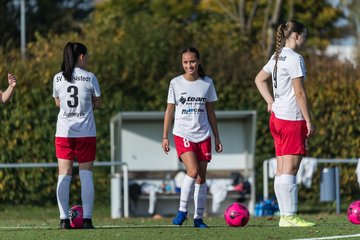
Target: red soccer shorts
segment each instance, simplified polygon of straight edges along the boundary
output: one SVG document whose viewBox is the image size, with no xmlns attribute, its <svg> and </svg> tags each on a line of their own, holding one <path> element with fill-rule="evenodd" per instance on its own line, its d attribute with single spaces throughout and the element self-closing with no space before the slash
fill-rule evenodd
<svg viewBox="0 0 360 240">
<path fill-rule="evenodd" d="M 270 130 L 274 140 L 275 152 L 276 156 L 291 155 L 306 155 L 306 150 L 305 145 L 307 137 L 307 128 L 305 120 L 296 121 L 284 120 L 276 118 L 274 113 L 271 113 L 269 124 Z"/>
<path fill-rule="evenodd" d="M 90 137 L 72 138 L 60 137 L 56 137 L 55 139 L 56 157 L 61 159 L 72 160 L 77 159 L 78 163 L 83 163 L 90 162 L 95 160 L 96 152 L 96 137 Z"/>
<path fill-rule="evenodd" d="M 175 145 L 179 159 L 181 160 L 181 155 L 186 152 L 194 152 L 196 155 L 198 161 L 210 161 L 212 157 L 211 150 L 211 137 L 210 137 L 205 140 L 201 142 L 195 143 L 188 140 L 188 139 L 177 136 L 174 136 L 174 139 Z"/>
</svg>

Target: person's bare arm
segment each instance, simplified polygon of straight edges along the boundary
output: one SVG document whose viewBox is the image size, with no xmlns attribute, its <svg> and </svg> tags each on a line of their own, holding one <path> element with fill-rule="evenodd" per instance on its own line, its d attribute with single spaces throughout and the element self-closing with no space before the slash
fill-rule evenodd
<svg viewBox="0 0 360 240">
<path fill-rule="evenodd" d="M 168 135 L 170 128 L 171 123 L 173 118 L 173 114 L 175 107 L 175 105 L 170 103 L 168 103 L 167 106 L 164 116 L 163 137 L 162 135 L 162 146 L 163 150 L 166 154 L 170 151 Z"/>
<path fill-rule="evenodd" d="M 60 107 L 60 102 L 59 98 L 55 97 L 54 96 L 55 105 L 58 107 Z"/>
<path fill-rule="evenodd" d="M 271 77 L 271 74 L 266 72 L 262 69 L 257 75 L 255 79 L 255 83 L 260 93 L 266 102 L 267 104 L 267 111 L 270 112 L 271 110 L 272 105 L 274 101 L 273 96 L 270 91 L 269 87 L 269 83 L 268 83 Z"/>
<path fill-rule="evenodd" d="M 101 107 L 102 101 L 101 102 L 101 97 L 93 97 L 92 99 L 93 105 L 93 109 L 97 109 Z"/>
<path fill-rule="evenodd" d="M 223 148 L 223 146 L 220 140 L 219 134 L 218 132 L 216 115 L 214 109 L 214 103 L 212 102 L 207 102 L 206 105 L 207 113 L 209 122 L 212 129 L 213 134 L 215 139 L 215 151 L 219 153 L 222 152 Z"/>
<path fill-rule="evenodd" d="M 307 97 L 304 86 L 304 81 L 303 77 L 298 78 L 292 79 L 293 86 L 295 95 L 296 101 L 303 115 L 306 122 L 308 131 L 307 136 L 311 135 L 315 132 L 315 128 L 312 122 L 310 111 L 308 103 Z"/>
</svg>

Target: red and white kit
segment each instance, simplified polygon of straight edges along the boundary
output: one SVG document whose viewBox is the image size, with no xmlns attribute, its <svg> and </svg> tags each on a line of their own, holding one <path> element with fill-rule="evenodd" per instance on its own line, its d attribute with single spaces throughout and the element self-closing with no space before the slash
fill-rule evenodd
<svg viewBox="0 0 360 240">
<path fill-rule="evenodd" d="M 211 160 L 211 140 L 210 142 L 211 128 L 208 119 L 206 107 L 206 102 L 213 102 L 218 100 L 212 79 L 206 76 L 204 78 L 200 78 L 195 81 L 188 81 L 181 75 L 171 80 L 169 88 L 167 102 L 170 103 L 175 104 L 175 112 L 173 134 L 181 138 L 181 140 L 175 138 L 176 149 L 177 149 L 179 155 L 187 150 L 197 152 L 197 149 L 203 149 L 201 154 L 199 160 Z M 206 146 L 210 143 L 210 149 L 209 149 L 203 146 L 194 149 L 189 147 L 194 143 L 201 143 L 205 141 L 206 142 L 205 146 Z M 184 142 L 190 142 L 187 149 L 185 147 Z M 204 159 L 205 155 L 209 156 Z"/>
<path fill-rule="evenodd" d="M 71 82 L 66 81 L 61 71 L 55 75 L 53 81 L 53 97 L 60 99 L 60 110 L 58 115 L 56 132 L 55 136 L 56 152 L 58 158 L 73 160 L 76 155 L 79 162 L 84 160 L 91 161 L 95 159 L 96 147 L 96 129 L 93 111 L 93 106 L 92 97 L 99 97 L 101 94 L 99 84 L 94 74 L 83 69 L 79 68 L 74 68 L 73 81 Z"/>
<path fill-rule="evenodd" d="M 273 115 L 270 118 L 270 129 L 274 138 L 276 154 L 277 156 L 286 155 L 302 155 L 306 154 L 305 145 L 307 131 L 305 121 L 300 109 L 296 101 L 292 80 L 301 77 L 306 78 L 306 70 L 303 57 L 290 48 L 284 47 L 280 53 L 277 65 L 277 69 L 274 73 L 275 60 L 274 55 L 263 68 L 263 70 L 272 75 L 273 90 L 274 96 L 274 102 L 272 106 L 272 111 Z"/>
</svg>

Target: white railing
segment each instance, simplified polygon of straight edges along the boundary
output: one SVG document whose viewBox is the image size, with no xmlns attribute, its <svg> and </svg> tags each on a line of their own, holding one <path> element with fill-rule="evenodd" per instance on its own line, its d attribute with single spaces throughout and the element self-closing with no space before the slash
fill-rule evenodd
<svg viewBox="0 0 360 240">
<path fill-rule="evenodd" d="M 123 173 L 123 186 L 124 196 L 122 199 L 121 182 L 121 176 L 118 172 L 116 175 L 115 170 L 112 171 L 111 178 L 112 176 L 111 183 L 116 182 L 117 188 L 111 187 L 111 218 L 119 218 L 122 214 L 125 218 L 129 217 L 129 198 L 128 175 L 128 167 L 126 163 L 116 161 L 106 162 L 98 162 L 94 162 L 94 166 L 112 166 L 112 170 L 115 166 L 121 166 Z M 51 163 L 0 163 L 0 169 L 11 168 L 16 168 L 14 169 L 23 168 L 49 168 L 56 167 L 59 165 L 53 162 Z M 74 161 L 74 166 L 77 167 L 78 163 Z M 113 181 L 113 177 L 115 180 L 117 181 Z M 123 199 L 123 205 L 121 203 Z"/>
</svg>

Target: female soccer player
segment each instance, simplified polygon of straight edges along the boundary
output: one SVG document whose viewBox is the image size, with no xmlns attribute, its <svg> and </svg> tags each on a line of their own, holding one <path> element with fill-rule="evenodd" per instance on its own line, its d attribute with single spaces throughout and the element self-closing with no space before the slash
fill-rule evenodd
<svg viewBox="0 0 360 240">
<path fill-rule="evenodd" d="M 256 85 L 259 91 L 267 103 L 267 109 L 271 114 L 269 124 L 274 141 L 277 164 L 276 175 L 274 183 L 274 189 L 278 202 L 281 216 L 279 224 L 280 227 L 306 227 L 316 225 L 302 219 L 296 215 L 298 202 L 298 188 L 296 182 L 296 175 L 303 156 L 306 152 L 306 140 L 314 133 L 315 129 L 312 123 L 307 97 L 304 87 L 304 81 L 306 77 L 306 71 L 303 57 L 294 51 L 302 46 L 306 40 L 307 35 L 307 31 L 304 25 L 295 21 L 290 21 L 279 26 L 277 32 L 275 53 L 268 62 L 258 74 L 255 80 Z M 268 86 L 267 81 L 272 78 L 273 97 Z"/>
<path fill-rule="evenodd" d="M 221 152 L 223 148 L 218 133 L 216 116 L 214 110 L 214 102 L 217 101 L 217 96 L 212 79 L 206 76 L 200 63 L 200 55 L 197 49 L 191 47 L 182 51 L 181 55 L 183 68 L 185 73 L 172 79 L 170 83 L 164 120 L 162 147 L 165 153 L 170 152 L 168 134 L 174 111 L 175 109 L 175 118 L 173 131 L 175 144 L 178 156 L 185 166 L 186 170 L 186 174 L 181 189 L 180 206 L 176 216 L 172 221 L 174 225 L 182 225 L 187 217 L 188 209 L 188 203 L 192 193 L 194 190 L 194 202 L 195 206 L 194 221 L 194 227 L 199 228 L 204 228 L 208 227 L 203 221 L 203 215 L 206 202 L 207 193 L 206 176 L 207 165 L 211 158 L 211 129 L 215 138 L 215 148 L 216 152 Z"/>
<path fill-rule="evenodd" d="M 93 113 L 93 109 L 100 107 L 101 103 L 100 97 L 101 93 L 98 81 L 94 74 L 85 70 L 87 59 L 87 48 L 83 44 L 75 42 L 68 42 L 65 46 L 63 54 L 63 61 L 61 67 L 61 71 L 54 76 L 53 83 L 53 96 L 56 104 L 60 109 L 58 116 L 55 141 L 56 153 L 58 160 L 58 169 L 59 171 L 57 189 L 57 197 L 60 214 L 60 229 L 70 229 L 69 214 L 69 192 L 74 159 L 76 158 L 79 164 L 79 173 L 81 184 L 81 194 L 83 210 L 83 228 L 87 229 L 94 228 L 92 222 L 92 214 L 94 202 L 93 168 L 96 152 L 96 127 Z"/>
<path fill-rule="evenodd" d="M 14 75 L 10 73 L 8 73 L 8 84 L 9 84 L 8 88 L 4 91 L 0 91 L 0 98 L 2 103 L 7 103 L 11 97 L 12 95 L 17 82 L 16 83 L 16 79 Z"/>
</svg>

